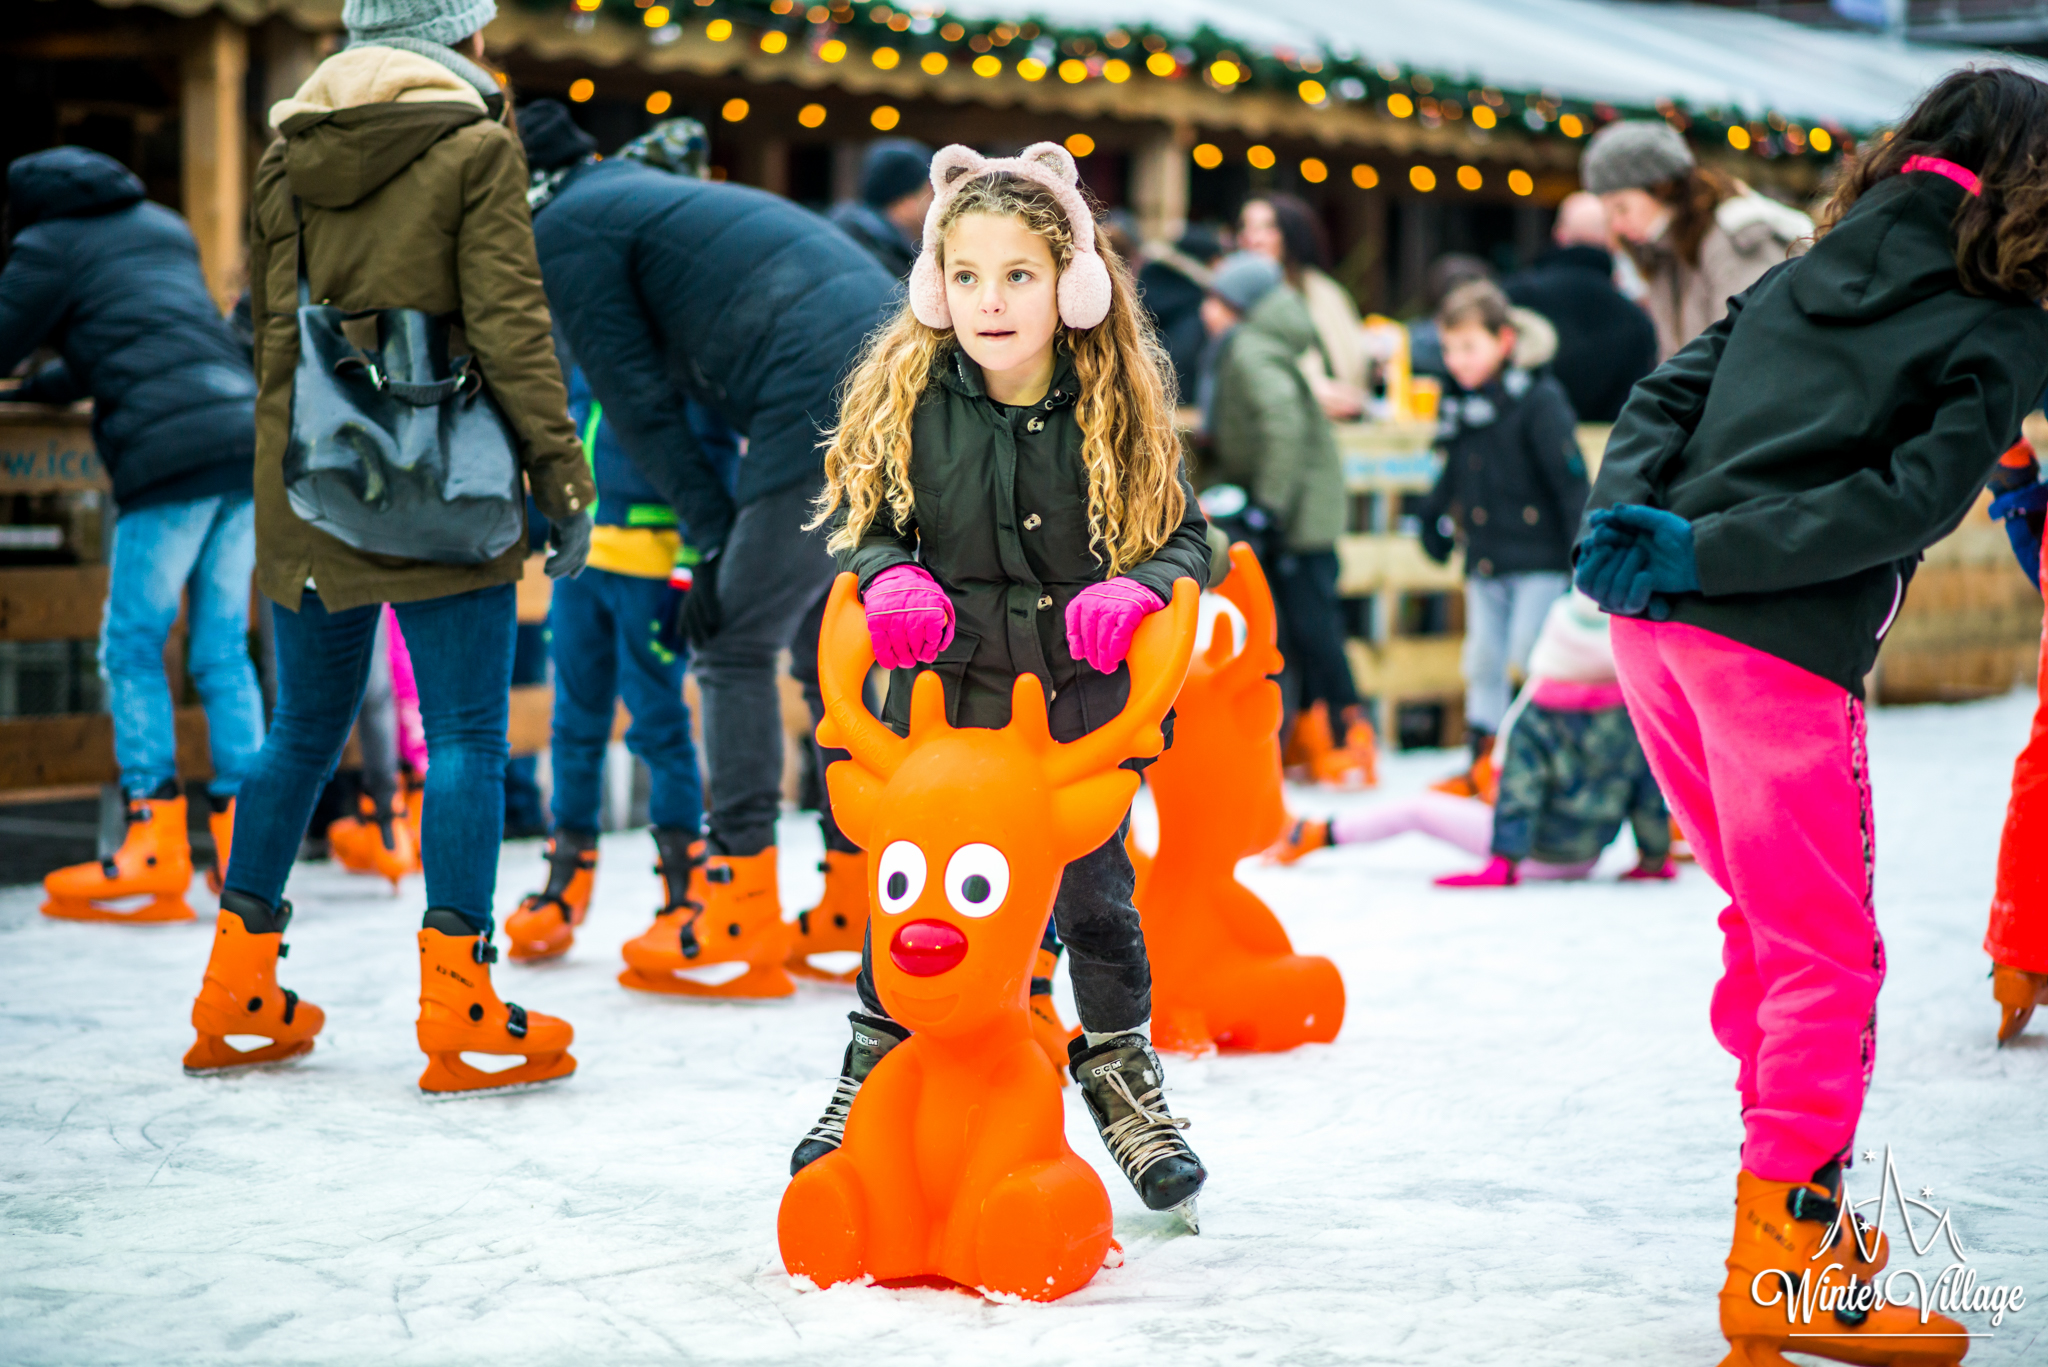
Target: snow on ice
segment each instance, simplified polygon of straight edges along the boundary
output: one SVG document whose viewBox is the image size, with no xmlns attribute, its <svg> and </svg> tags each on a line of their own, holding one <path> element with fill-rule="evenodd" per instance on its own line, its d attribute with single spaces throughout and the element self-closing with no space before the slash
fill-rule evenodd
<svg viewBox="0 0 2048 1367">
<path fill-rule="evenodd" d="M 1032 1363 L 1711 1363 L 1724 1351 L 1714 1323 L 1739 1138 L 1731 1063 L 1709 1037 L 1705 1010 L 1718 965 L 1716 892 L 1695 867 L 1668 887 L 1616 886 L 1617 849 L 1593 884 L 1450 893 L 1427 881 L 1469 861 L 1419 836 L 1246 873 L 1306 951 L 1336 958 L 1350 997 L 1341 1037 L 1285 1056 L 1169 1061 L 1171 1100 L 1212 1172 L 1198 1239 L 1137 1204 L 1068 1091 L 1070 1142 L 1106 1177 L 1125 1259 L 1060 1304 L 1001 1304 L 940 1290 L 799 1289 L 779 1266 L 774 1223 L 790 1150 L 830 1095 L 851 990 L 807 984 L 792 1003 L 746 1006 L 643 997 L 615 986 L 619 949 L 656 904 L 651 842 L 637 832 L 606 839 L 598 905 L 566 962 L 496 969 L 503 995 L 574 1022 L 581 1071 L 549 1092 L 428 1105 L 414 1091 L 417 878 L 397 894 L 324 865 L 299 869 L 285 982 L 329 1012 L 316 1052 L 298 1065 L 242 1078 L 191 1081 L 178 1069 L 212 922 L 149 930 L 62 924 L 39 917 L 37 889 L 0 892 L 0 1363 Z M 1972 1347 L 1972 1364 L 2040 1363 L 2048 1335 L 2048 1029 L 1998 1051 L 1981 941 L 2011 757 L 2025 736 L 2032 700 L 2019 695 L 1983 704 L 1874 713 L 1880 917 L 1891 947 L 1878 1068 L 1859 1148 L 1894 1151 L 1903 1184 L 1949 1209 L 1981 1283 L 2023 1284 L 2029 1302 Z M 1302 813 L 1410 793 L 1451 767 L 1447 755 L 1392 757 L 1374 794 L 1291 793 Z M 785 902 L 802 906 L 817 888 L 815 823 L 785 822 Z M 543 873 L 537 844 L 508 846 L 497 896 L 501 917 Z M 1856 1195 L 1875 1193 L 1875 1163 L 1851 1174 Z"/>
</svg>

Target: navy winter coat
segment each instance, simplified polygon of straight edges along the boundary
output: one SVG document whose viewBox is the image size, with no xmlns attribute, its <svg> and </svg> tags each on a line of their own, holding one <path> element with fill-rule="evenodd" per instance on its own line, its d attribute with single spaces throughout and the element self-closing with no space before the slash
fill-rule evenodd
<svg viewBox="0 0 2048 1367">
<path fill-rule="evenodd" d="M 536 243 L 551 310 L 628 454 L 689 526 L 693 546 L 721 546 L 737 507 L 788 487 L 822 485 L 821 430 L 836 420 L 835 391 L 863 342 L 895 303 L 899 284 L 844 233 L 805 209 L 764 191 L 720 182 L 703 182 L 620 159 L 578 168 L 535 220 Z M 684 397 L 695 398 L 749 439 L 734 493 L 729 493 L 689 427 Z"/>
<path fill-rule="evenodd" d="M 1543 315 L 1558 330 L 1558 350 L 1550 368 L 1563 387 L 1580 422 L 1610 423 L 1617 417 L 1634 384 L 1654 369 L 1659 351 L 1655 327 L 1648 314 L 1613 287 L 1613 255 L 1597 246 L 1576 245 L 1555 249 L 1503 284 L 1504 291 L 1514 303 Z"/>
<path fill-rule="evenodd" d="M 63 359 L 35 374 L 16 396 L 25 401 L 67 403 L 89 395 L 94 401 L 94 440 L 120 510 L 252 489 L 255 383 L 245 348 L 239 347 L 206 289 L 193 236 L 181 216 L 145 199 L 142 181 L 114 160 L 85 148 L 61 147 L 17 159 L 8 168 L 7 222 L 14 238 L 0 282 L 0 373 L 7 373 L 45 342 L 55 347 Z"/>
</svg>

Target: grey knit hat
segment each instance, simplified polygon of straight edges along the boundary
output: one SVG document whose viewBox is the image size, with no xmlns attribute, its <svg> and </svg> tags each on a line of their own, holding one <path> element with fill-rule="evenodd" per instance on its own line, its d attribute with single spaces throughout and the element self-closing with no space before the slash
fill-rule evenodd
<svg viewBox="0 0 2048 1367">
<path fill-rule="evenodd" d="M 1613 123 L 1592 136 L 1580 162 L 1580 178 L 1584 189 L 1599 194 L 1630 188 L 1646 188 L 1689 175 L 1697 163 L 1682 134 L 1662 120 L 1639 120 Z"/>
<path fill-rule="evenodd" d="M 1284 277 L 1280 265 L 1267 256 L 1247 251 L 1238 251 L 1225 258 L 1215 270 L 1208 289 L 1240 314 L 1247 314 L 1270 292 L 1281 285 Z"/>
<path fill-rule="evenodd" d="M 451 47 L 481 30 L 497 16 L 496 0 L 345 0 L 341 17 L 353 43 L 379 44 L 391 39 L 411 39 Z"/>
</svg>

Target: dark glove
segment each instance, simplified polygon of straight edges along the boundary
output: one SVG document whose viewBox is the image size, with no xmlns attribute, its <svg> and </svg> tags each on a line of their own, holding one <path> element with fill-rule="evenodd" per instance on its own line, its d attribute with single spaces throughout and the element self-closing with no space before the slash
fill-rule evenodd
<svg viewBox="0 0 2048 1367">
<path fill-rule="evenodd" d="M 1621 504 L 1594 511 L 1590 520 L 1597 530 L 1603 523 L 1616 530 L 1631 533 L 1647 553 L 1652 590 L 1663 595 L 1700 591 L 1700 586 L 1693 533 L 1689 521 L 1672 513 L 1640 505 Z"/>
<path fill-rule="evenodd" d="M 544 571 L 550 579 L 557 580 L 578 575 L 585 566 L 590 551 L 593 523 L 589 512 L 578 512 L 565 519 L 551 519 L 547 541 L 551 551 L 544 563 Z"/>
<path fill-rule="evenodd" d="M 1611 614 L 1633 616 L 1642 614 L 1651 601 L 1652 591 L 1648 550 L 1635 540 L 1611 531 L 1602 537 L 1597 527 L 1581 545 L 1574 577 L 1575 585 Z"/>
<path fill-rule="evenodd" d="M 718 595 L 717 583 L 720 555 L 717 548 L 705 553 L 693 570 L 692 579 L 677 617 L 677 633 L 686 644 L 700 651 L 715 636 L 722 626 L 722 609 Z"/>
<path fill-rule="evenodd" d="M 2036 483 L 2000 495 L 1990 504 L 1989 515 L 1995 520 L 2003 520 L 2015 557 L 2023 570 L 2038 589 L 2043 545 L 2044 520 L 2048 520 L 2048 484 Z"/>
<path fill-rule="evenodd" d="M 678 564 L 672 570 L 653 622 L 654 642 L 657 653 L 671 658 L 685 650 L 687 641 L 683 633 L 682 618 L 695 577 L 695 566 Z"/>
</svg>

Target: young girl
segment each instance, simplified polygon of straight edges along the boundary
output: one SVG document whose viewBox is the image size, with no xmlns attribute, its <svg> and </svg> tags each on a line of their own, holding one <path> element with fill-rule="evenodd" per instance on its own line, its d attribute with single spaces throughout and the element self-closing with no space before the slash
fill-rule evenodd
<svg viewBox="0 0 2048 1367">
<path fill-rule="evenodd" d="M 1731 304 L 1727 315 L 1638 386 L 1612 435 L 1578 552 L 1578 583 L 1611 611 L 1619 678 L 1653 769 L 1703 867 L 1732 898 L 1722 917 L 1725 970 L 1711 1008 L 1715 1035 L 1737 1059 L 1745 1129 L 1734 1241 L 1719 1310 L 1734 1362 L 1778 1362 L 1783 1348 L 1860 1363 L 1959 1362 L 1967 1345 L 1956 1322 L 1897 1306 L 1815 1312 L 1813 1324 L 1788 1324 L 1786 1290 L 1834 1260 L 1867 1279 L 1885 1255 L 1843 1239 L 1822 1262 L 1808 1263 L 1830 1238 L 1875 1052 L 1875 1006 L 1885 959 L 1872 908 L 1873 841 L 1861 687 L 1921 550 L 1960 522 L 2048 378 L 2048 86 L 2008 69 L 1950 75 L 1884 140 L 1872 139 L 1845 172 L 1807 254 L 1776 268 Z"/>
<path fill-rule="evenodd" d="M 935 194 L 904 310 L 875 338 L 850 382 L 828 453 L 817 526 L 829 521 L 840 569 L 858 574 L 877 661 L 894 671 L 882 720 L 905 731 L 914 675 L 929 667 L 943 678 L 949 722 L 966 728 L 1006 726 L 1014 678 L 1029 671 L 1045 685 L 1053 737 L 1070 742 L 1117 715 L 1129 691 L 1123 659 L 1140 620 L 1164 606 L 1178 577 L 1206 583 L 1210 565 L 1204 520 L 1181 471 L 1167 360 L 1145 321 L 1124 263 L 1099 247 L 1070 155 L 1045 142 L 1014 158 L 988 160 L 959 145 L 940 150 L 931 164 Z M 1206 1175 L 1162 1099 L 1162 1068 L 1149 1043 L 1150 975 L 1122 833 L 1066 868 L 1052 918 L 1068 948 L 1082 1034 L 1069 1046 L 1070 1068 L 1117 1160 L 1151 1210 L 1191 1203 Z M 865 954 L 851 1041 L 834 1101 L 793 1155 L 792 1173 L 838 1146 L 853 1098 L 874 1063 L 907 1036 L 876 995 Z"/>
<path fill-rule="evenodd" d="M 1528 660 L 1531 678 L 1517 707 L 1510 708 L 1494 801 L 1430 791 L 1321 820 L 1295 821 L 1268 857 L 1289 864 L 1324 846 L 1372 843 L 1413 831 L 1427 834 L 1490 862 L 1481 870 L 1436 878 L 1438 887 L 1487 887 L 1586 878 L 1625 822 L 1633 827 L 1639 860 L 1624 881 L 1671 879 L 1669 817 L 1623 703 L 1609 641 L 1608 620 L 1584 594 L 1571 593 L 1552 604 Z"/>
</svg>

